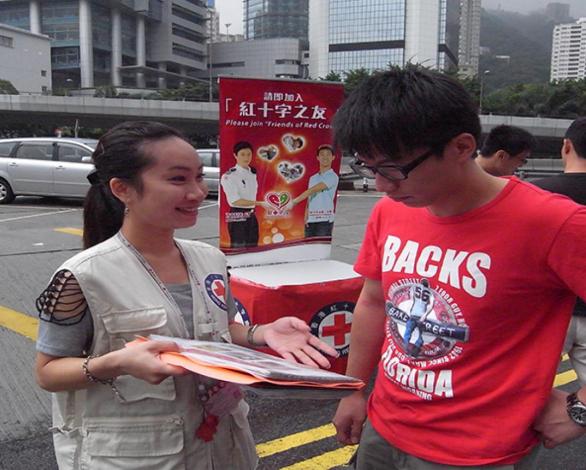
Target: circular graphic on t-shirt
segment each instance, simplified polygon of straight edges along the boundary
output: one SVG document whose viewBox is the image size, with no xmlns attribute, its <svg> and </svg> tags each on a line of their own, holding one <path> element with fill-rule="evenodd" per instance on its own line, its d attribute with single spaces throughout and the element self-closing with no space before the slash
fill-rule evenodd
<svg viewBox="0 0 586 470">
<path fill-rule="evenodd" d="M 432 288 L 428 279 L 420 279 L 404 279 L 392 285 L 389 289 L 385 309 L 388 318 L 386 334 L 390 335 L 395 345 L 409 357 L 416 360 L 430 360 L 447 355 L 454 347 L 457 342 L 467 342 L 469 337 L 469 329 L 460 313 L 459 307 L 455 303 L 447 301 L 453 299 L 442 290 Z"/>
<path fill-rule="evenodd" d="M 341 356 L 345 356 L 349 353 L 350 336 L 350 332 L 355 304 L 352 302 L 336 302 L 323 307 L 317 312 L 313 316 L 309 324 L 311 329 L 312 334 L 318 337 L 327 344 L 337 350 Z"/>
</svg>

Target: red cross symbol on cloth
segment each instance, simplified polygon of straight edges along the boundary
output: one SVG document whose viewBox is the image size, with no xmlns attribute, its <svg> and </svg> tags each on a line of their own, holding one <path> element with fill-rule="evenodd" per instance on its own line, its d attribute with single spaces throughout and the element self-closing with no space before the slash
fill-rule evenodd
<svg viewBox="0 0 586 470">
<path fill-rule="evenodd" d="M 219 280 L 215 280 L 212 285 L 212 289 L 215 295 L 222 300 L 224 300 L 225 291 L 225 287 L 223 282 Z"/>
<path fill-rule="evenodd" d="M 334 320 L 334 324 L 329 326 L 324 326 L 322 329 L 322 337 L 330 336 L 334 336 L 334 346 L 343 346 L 347 344 L 346 338 L 346 334 L 350 332 L 351 326 L 351 322 L 346 322 L 346 316 L 343 312 L 338 314 L 333 314 Z"/>
</svg>

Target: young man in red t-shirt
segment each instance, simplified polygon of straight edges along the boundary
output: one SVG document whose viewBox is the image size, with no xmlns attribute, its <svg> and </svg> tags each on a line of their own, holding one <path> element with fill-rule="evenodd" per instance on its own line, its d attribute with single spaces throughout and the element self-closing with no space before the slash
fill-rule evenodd
<svg viewBox="0 0 586 470">
<path fill-rule="evenodd" d="M 365 81 L 346 101 L 334 119 L 336 142 L 357 154 L 356 171 L 375 178 L 377 189 L 387 195 L 374 207 L 355 268 L 366 280 L 354 313 L 347 374 L 368 380 L 377 366 L 378 374 L 370 398 L 359 391 L 341 401 L 334 419 L 340 443 L 355 444 L 361 438 L 356 460 L 356 469 L 442 469 L 458 467 L 534 469 L 538 442 L 550 448 L 586 433 L 586 386 L 572 396 L 552 388 L 562 344 L 576 295 L 586 296 L 586 208 L 513 178 L 497 178 L 485 172 L 473 161 L 481 129 L 475 105 L 461 85 L 444 75 L 413 66 L 377 74 Z"/>
</svg>

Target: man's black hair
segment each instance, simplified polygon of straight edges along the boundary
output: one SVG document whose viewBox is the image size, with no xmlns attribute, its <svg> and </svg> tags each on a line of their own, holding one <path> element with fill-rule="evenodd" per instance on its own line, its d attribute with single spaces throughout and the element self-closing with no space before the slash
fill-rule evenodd
<svg viewBox="0 0 586 470">
<path fill-rule="evenodd" d="M 250 149 L 252 153 L 253 149 L 252 144 L 246 141 L 239 141 L 234 145 L 233 150 L 234 155 L 237 155 L 240 150 L 246 149 Z"/>
<path fill-rule="evenodd" d="M 351 93 L 334 117 L 334 135 L 336 144 L 347 150 L 365 155 L 380 154 L 391 160 L 401 159 L 401 155 L 419 148 L 431 148 L 440 153 L 449 140 L 462 133 L 470 133 L 478 142 L 481 131 L 480 123 L 475 103 L 460 83 L 444 74 L 426 69 L 417 65 L 409 64 L 404 68 L 394 67 L 387 71 L 373 74 Z"/>
<path fill-rule="evenodd" d="M 524 129 L 518 127 L 505 125 L 499 125 L 492 129 L 485 140 L 480 151 L 481 156 L 489 157 L 500 150 L 504 150 L 511 156 L 515 156 L 526 150 L 533 151 L 537 143 L 535 137 L 530 133 Z"/>
<path fill-rule="evenodd" d="M 316 155 L 319 155 L 319 152 L 322 150 L 328 150 L 333 154 L 335 153 L 333 148 L 331 145 L 327 144 L 322 144 L 317 148 Z"/>
<path fill-rule="evenodd" d="M 580 117 L 573 121 L 567 130 L 565 134 L 565 138 L 570 140 L 572 143 L 575 151 L 578 156 L 582 158 L 586 158 L 586 117 Z"/>
</svg>

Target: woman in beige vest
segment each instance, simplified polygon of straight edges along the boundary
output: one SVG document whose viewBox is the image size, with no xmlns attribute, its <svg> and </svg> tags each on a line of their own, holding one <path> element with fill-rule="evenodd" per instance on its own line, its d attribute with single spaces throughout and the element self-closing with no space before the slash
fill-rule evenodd
<svg viewBox="0 0 586 470">
<path fill-rule="evenodd" d="M 92 184 L 84 205 L 84 251 L 68 260 L 58 269 L 46 291 L 37 299 L 40 321 L 36 373 L 39 386 L 53 393 L 53 436 L 59 469 L 214 469 L 247 470 L 256 467 L 257 458 L 247 419 L 248 408 L 238 387 L 187 373 L 183 369 L 165 364 L 158 358 L 162 351 L 177 351 L 175 343 L 150 341 L 130 349 L 123 346 L 138 335 L 158 334 L 179 337 L 232 342 L 252 347 L 266 344 L 287 359 L 326 368 L 330 364 L 323 353 L 335 356 L 337 352 L 309 334 L 309 327 L 299 319 L 286 317 L 265 325 L 245 326 L 234 322 L 235 308 L 228 285 L 225 258 L 217 249 L 203 243 L 173 238 L 175 229 L 193 226 L 198 216 L 198 208 L 207 196 L 201 162 L 194 148 L 175 129 L 153 122 L 127 122 L 113 128 L 101 138 L 93 156 L 96 170 L 87 177 Z"/>
</svg>

